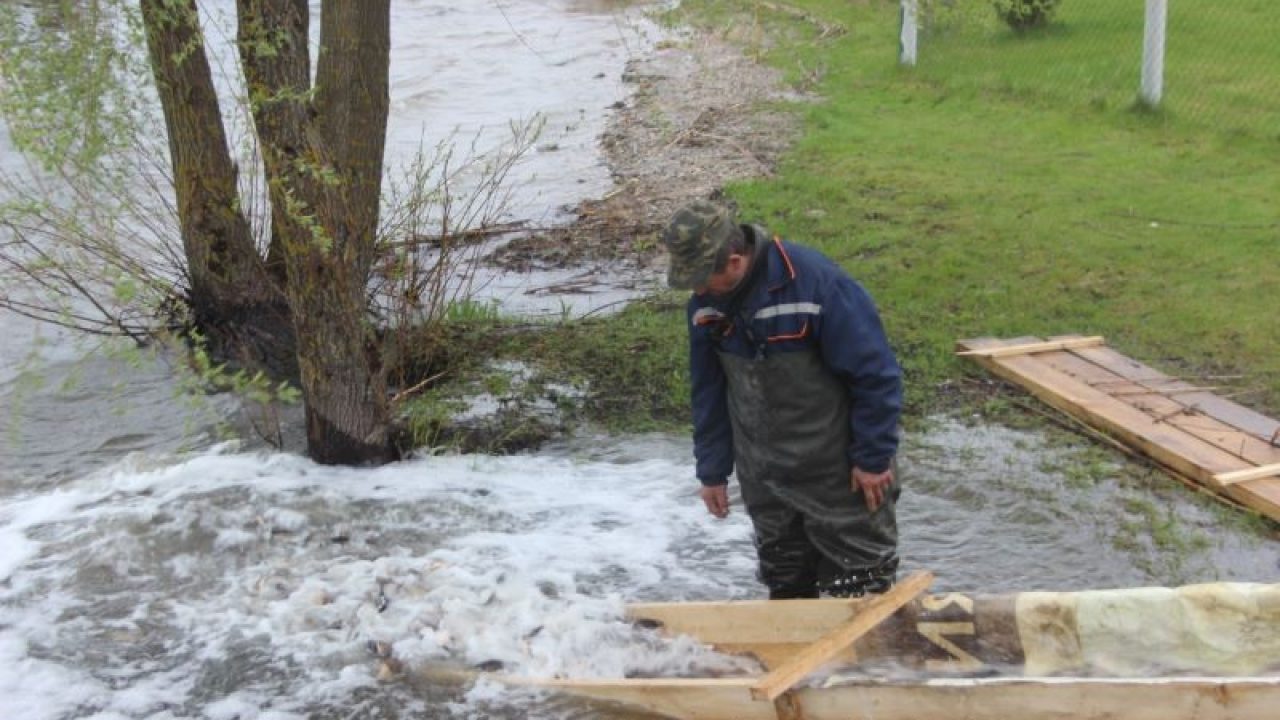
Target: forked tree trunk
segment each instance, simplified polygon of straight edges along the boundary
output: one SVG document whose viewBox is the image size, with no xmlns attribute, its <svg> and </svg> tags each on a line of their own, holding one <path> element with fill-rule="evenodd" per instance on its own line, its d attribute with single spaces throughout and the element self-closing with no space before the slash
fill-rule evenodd
<svg viewBox="0 0 1280 720">
<path fill-rule="evenodd" d="M 253 240 L 247 219 L 239 209 L 236 166 L 231 159 L 194 0 L 140 0 L 151 65 L 166 123 L 180 229 L 187 265 L 190 307 L 195 324 L 219 351 L 288 374 L 296 374 L 291 323 L 282 289 L 268 277 Z"/>
<path fill-rule="evenodd" d="M 265 163 L 275 228 L 282 242 L 288 295 L 296 330 L 301 384 L 306 410 L 309 455 L 318 462 L 348 464 L 383 463 L 396 457 L 388 435 L 390 418 L 385 376 L 367 313 L 367 281 L 375 245 L 384 140 L 388 109 L 389 0 L 325 0 L 322 7 L 321 46 L 314 94 L 309 83 L 307 0 L 238 0 L 238 42 Z"/>
</svg>

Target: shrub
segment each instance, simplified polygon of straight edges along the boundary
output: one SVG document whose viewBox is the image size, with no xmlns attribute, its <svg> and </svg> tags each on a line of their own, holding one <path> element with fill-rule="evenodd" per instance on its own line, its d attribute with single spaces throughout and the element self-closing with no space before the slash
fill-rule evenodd
<svg viewBox="0 0 1280 720">
<path fill-rule="evenodd" d="M 998 15 L 1014 30 L 1019 32 L 1046 25 L 1049 21 L 1058 4 L 1058 0 L 992 0 Z"/>
</svg>

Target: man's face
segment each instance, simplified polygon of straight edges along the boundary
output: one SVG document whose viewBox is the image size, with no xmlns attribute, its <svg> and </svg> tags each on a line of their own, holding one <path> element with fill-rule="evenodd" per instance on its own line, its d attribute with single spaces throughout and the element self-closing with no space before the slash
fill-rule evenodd
<svg viewBox="0 0 1280 720">
<path fill-rule="evenodd" d="M 731 292 L 742 280 L 746 273 L 749 263 L 748 257 L 743 254 L 731 254 L 723 270 L 711 274 L 708 278 L 705 285 L 695 288 L 695 294 L 701 296 L 709 293 L 714 296 L 722 296 Z"/>
</svg>

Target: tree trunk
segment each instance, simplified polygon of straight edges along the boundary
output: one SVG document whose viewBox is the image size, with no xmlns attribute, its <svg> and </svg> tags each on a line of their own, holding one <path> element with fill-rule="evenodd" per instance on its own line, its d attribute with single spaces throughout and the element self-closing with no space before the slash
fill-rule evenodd
<svg viewBox="0 0 1280 720">
<path fill-rule="evenodd" d="M 330 151 L 330 159 L 344 184 L 347 208 L 336 220 L 346 235 L 354 240 L 353 256 L 360 277 L 367 279 L 374 255 L 381 196 L 381 185 L 389 104 L 390 0 L 370 0 L 356 4 L 339 0 L 324 0 L 314 104 L 321 140 Z"/>
<path fill-rule="evenodd" d="M 315 92 L 310 92 L 307 42 L 308 8 L 307 0 L 238 0 L 238 42 L 264 159 L 276 231 L 280 238 L 287 278 L 287 293 L 297 334 L 301 388 L 306 405 L 308 453 L 317 462 L 337 464 L 382 463 L 396 458 L 389 436 L 390 415 L 385 376 L 367 312 L 366 294 L 376 235 L 388 101 L 389 35 L 389 0 L 368 0 L 357 3 L 325 0 L 322 10 L 321 46 Z"/>
<path fill-rule="evenodd" d="M 268 277 L 253 240 L 248 222 L 238 207 L 237 173 L 228 146 L 199 24 L 195 0 L 140 0 L 152 68 L 167 127 L 180 228 L 187 264 L 190 308 L 194 322 L 220 354 L 234 356 L 284 375 L 296 375 L 291 322 L 281 289 Z"/>
</svg>

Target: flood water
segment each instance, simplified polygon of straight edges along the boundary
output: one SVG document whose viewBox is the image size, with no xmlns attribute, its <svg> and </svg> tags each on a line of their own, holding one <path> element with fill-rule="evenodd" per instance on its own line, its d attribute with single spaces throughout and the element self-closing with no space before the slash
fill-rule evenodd
<svg viewBox="0 0 1280 720">
<path fill-rule="evenodd" d="M 621 718 L 609 709 L 486 685 L 459 687 L 433 680 L 377 680 L 379 647 L 417 671 L 498 663 L 513 672 L 601 677 L 640 673 L 732 672 L 737 661 L 710 654 L 684 640 L 659 642 L 619 621 L 626 601 L 759 598 L 750 528 L 739 502 L 723 522 L 709 517 L 698 500 L 689 440 L 681 436 L 582 436 L 530 454 L 507 457 L 428 455 L 379 469 L 330 468 L 223 436 L 217 426 L 238 412 L 229 398 L 183 401 L 176 375 L 163 361 L 91 351 L 64 336 L 0 315 L 0 415 L 5 431 L 0 448 L 0 717 L 10 720 L 292 720 L 304 718 Z M 1224 519 L 1213 506 L 1185 492 L 1157 493 L 1132 480 L 1133 470 L 1079 442 L 953 418 L 936 418 L 906 438 L 902 461 L 906 486 L 900 507 L 905 570 L 930 568 L 938 591 L 1058 590 L 1231 580 L 1274 581 L 1280 573 L 1275 545 Z M 654 43 L 658 32 L 620 4 L 560 1 L 435 3 L 396 1 L 392 148 L 414 145 L 421 132 L 478 134 L 530 113 L 545 113 L 557 150 L 532 155 L 516 207 L 550 220 L 561 206 L 607 190 L 608 174 L 593 146 L 610 104 L 623 97 L 622 64 Z M 542 281 L 535 276 L 504 280 L 513 289 Z"/>
</svg>

